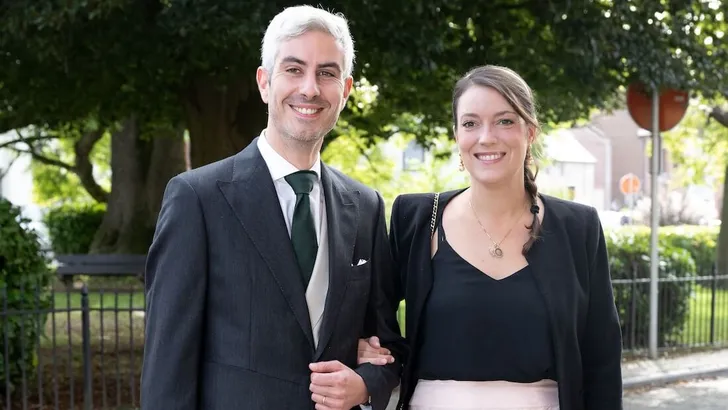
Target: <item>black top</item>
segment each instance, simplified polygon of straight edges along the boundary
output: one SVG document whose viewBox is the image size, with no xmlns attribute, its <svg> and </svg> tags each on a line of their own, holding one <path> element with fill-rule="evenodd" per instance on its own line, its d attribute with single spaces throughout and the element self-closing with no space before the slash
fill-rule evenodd
<svg viewBox="0 0 728 410">
<path fill-rule="evenodd" d="M 528 383 L 546 379 L 556 380 L 549 322 L 542 297 L 536 286 L 531 269 L 527 266 L 501 280 L 493 279 L 462 258 L 447 242 L 441 223 L 438 230 L 439 246 L 432 262 L 434 281 L 423 315 L 422 345 L 418 359 L 418 375 L 420 379 L 435 380 L 487 381 L 502 380 L 523 383 Z"/>
<path fill-rule="evenodd" d="M 622 410 L 621 343 L 621 331 L 610 278 L 608 253 L 598 214 L 595 208 L 545 195 L 539 195 L 543 204 L 543 222 L 539 237 L 525 256 L 544 303 L 552 338 L 554 354 L 554 368 L 558 378 L 559 404 L 561 410 Z M 430 231 L 433 209 L 434 193 L 418 193 L 398 195 L 391 208 L 390 237 L 395 264 L 401 282 L 400 291 L 406 302 L 406 319 L 404 326 L 410 350 L 401 379 L 399 406 L 406 410 L 417 383 L 417 367 L 423 335 L 424 306 L 434 288 L 433 283 Z M 441 192 L 436 215 L 438 223 L 450 200 L 465 189 Z M 437 354 L 447 356 L 452 351 Z"/>
</svg>

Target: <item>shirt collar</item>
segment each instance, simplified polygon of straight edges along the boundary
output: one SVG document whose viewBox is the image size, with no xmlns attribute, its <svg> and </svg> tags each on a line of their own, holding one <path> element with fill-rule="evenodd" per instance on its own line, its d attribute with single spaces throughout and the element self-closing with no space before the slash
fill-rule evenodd
<svg viewBox="0 0 728 410">
<path fill-rule="evenodd" d="M 258 141 L 258 146 L 260 153 L 267 165 L 274 182 L 300 170 L 280 155 L 270 144 L 267 140 L 265 130 L 263 130 Z M 317 157 L 310 170 L 315 172 L 318 179 L 320 179 L 321 171 L 321 166 L 320 155 L 317 154 Z"/>
</svg>

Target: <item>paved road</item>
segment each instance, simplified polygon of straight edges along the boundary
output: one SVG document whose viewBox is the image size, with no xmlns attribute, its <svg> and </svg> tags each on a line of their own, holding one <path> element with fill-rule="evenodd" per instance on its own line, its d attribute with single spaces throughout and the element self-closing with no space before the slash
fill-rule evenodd
<svg viewBox="0 0 728 410">
<path fill-rule="evenodd" d="M 670 410 L 728 410 L 728 377 L 694 381 L 672 385 L 647 391 L 627 391 L 624 396 L 625 410 L 649 410 L 653 409 Z"/>
</svg>

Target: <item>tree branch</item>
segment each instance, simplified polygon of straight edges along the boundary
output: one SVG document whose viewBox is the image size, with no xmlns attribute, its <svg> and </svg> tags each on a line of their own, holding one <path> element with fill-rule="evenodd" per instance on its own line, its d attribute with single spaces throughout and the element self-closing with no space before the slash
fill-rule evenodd
<svg viewBox="0 0 728 410">
<path fill-rule="evenodd" d="M 13 140 L 0 143 L 0 149 L 4 148 L 17 143 L 23 143 L 39 141 L 44 140 L 56 139 L 59 137 L 53 136 L 46 136 L 26 137 L 22 137 L 22 135 L 18 138 Z"/>
<path fill-rule="evenodd" d="M 103 131 L 92 131 L 84 134 L 79 141 L 76 142 L 74 149 L 76 158 L 75 161 L 74 173 L 78 176 L 83 186 L 86 190 L 96 201 L 105 203 L 108 202 L 108 194 L 96 181 L 93 174 L 93 165 L 90 160 L 89 156 L 95 144 L 100 140 L 103 135 Z"/>
<path fill-rule="evenodd" d="M 90 161 L 89 156 L 95 144 L 103 135 L 103 131 L 95 131 L 84 134 L 74 147 L 75 155 L 75 164 L 69 164 L 60 160 L 47 157 L 38 152 L 31 142 L 44 139 L 52 139 L 49 137 L 24 137 L 17 130 L 18 139 L 14 140 L 15 143 L 25 143 L 28 147 L 27 151 L 18 148 L 7 146 L 7 148 L 19 153 L 29 154 L 33 159 L 44 164 L 61 168 L 71 172 L 78 176 L 81 183 L 85 190 L 98 202 L 107 203 L 109 194 L 96 181 L 93 175 L 93 165 Z"/>
<path fill-rule="evenodd" d="M 18 153 L 26 154 L 30 155 L 33 159 L 38 161 L 44 164 L 54 166 L 65 169 L 74 173 L 73 166 L 64 162 L 54 159 L 46 157 L 34 151 L 31 146 L 28 150 L 19 149 L 19 148 L 10 147 L 8 148 Z"/>
<path fill-rule="evenodd" d="M 4 178 L 17 159 L 20 157 L 20 153 L 16 153 L 15 157 L 11 160 L 9 162 L 6 168 L 4 169 L 0 168 L 0 181 Z"/>
<path fill-rule="evenodd" d="M 716 107 L 713 107 L 709 114 L 709 117 L 714 119 L 719 123 L 725 127 L 728 127 L 728 111 L 723 110 L 719 107 L 715 106 Z"/>
</svg>

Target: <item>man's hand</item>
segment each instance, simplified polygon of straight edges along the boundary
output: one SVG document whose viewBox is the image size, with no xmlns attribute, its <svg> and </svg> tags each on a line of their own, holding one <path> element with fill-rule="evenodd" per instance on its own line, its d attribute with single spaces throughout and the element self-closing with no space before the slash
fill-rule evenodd
<svg viewBox="0 0 728 410">
<path fill-rule="evenodd" d="M 394 358 L 389 350 L 381 347 L 378 337 L 373 336 L 368 339 L 360 339 L 358 345 L 358 353 L 357 362 L 358 364 L 369 363 L 376 365 L 385 365 L 394 362 Z"/>
<path fill-rule="evenodd" d="M 312 372 L 310 390 L 312 393 L 312 399 L 316 404 L 315 408 L 318 410 L 348 410 L 358 405 L 365 403 L 368 399 L 368 394 L 366 386 L 361 376 L 338 361 L 323 362 L 311 363 L 309 366 Z"/>
</svg>

